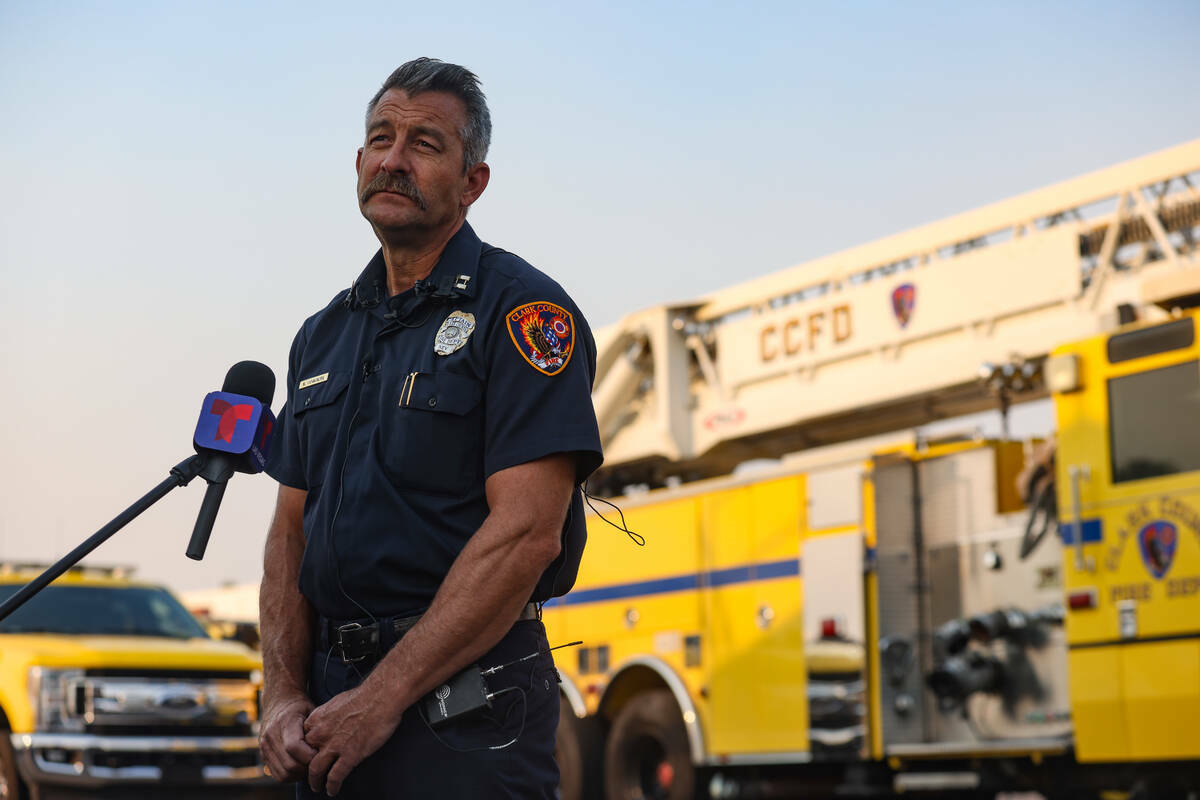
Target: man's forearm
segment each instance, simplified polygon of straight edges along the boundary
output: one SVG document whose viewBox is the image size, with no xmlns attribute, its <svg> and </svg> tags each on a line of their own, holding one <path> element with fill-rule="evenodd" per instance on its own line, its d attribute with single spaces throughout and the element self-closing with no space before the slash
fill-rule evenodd
<svg viewBox="0 0 1200 800">
<path fill-rule="evenodd" d="M 313 610 L 298 588 L 298 575 L 304 551 L 304 536 L 294 503 L 284 502 L 283 492 L 268 534 L 264 562 L 264 574 L 259 598 L 264 680 L 264 707 L 268 709 L 275 700 L 306 692 L 310 657 L 312 650 Z"/>
<path fill-rule="evenodd" d="M 490 650 L 511 628 L 531 594 L 541 573 L 554 558 L 543 545 L 540 556 L 530 552 L 536 547 L 522 545 L 523 537 L 491 529 L 486 523 L 462 552 L 422 620 L 388 655 L 376 671 L 382 684 L 401 690 L 393 698 L 400 711 Z"/>
<path fill-rule="evenodd" d="M 568 459 L 559 469 L 563 485 L 541 497 L 525 495 L 526 505 L 499 507 L 493 502 L 492 512 L 459 555 L 425 615 L 376 668 L 367 681 L 388 689 L 379 696 L 388 697 L 398 714 L 450 677 L 485 654 L 509 631 L 532 594 L 543 571 L 557 558 L 561 545 L 561 529 L 570 498 L 573 463 Z M 528 507 L 543 509 L 539 513 L 529 514 Z"/>
</svg>

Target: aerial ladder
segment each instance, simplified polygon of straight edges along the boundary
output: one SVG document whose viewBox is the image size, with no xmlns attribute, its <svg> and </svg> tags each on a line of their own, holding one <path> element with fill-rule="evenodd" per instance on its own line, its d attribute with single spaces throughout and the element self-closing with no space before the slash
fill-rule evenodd
<svg viewBox="0 0 1200 800">
<path fill-rule="evenodd" d="M 637 311 L 597 332 L 598 368 L 594 399 L 605 450 L 605 464 L 592 486 L 613 494 L 632 484 L 652 487 L 728 473 L 738 463 L 912 427 L 935 420 L 996 407 L 995 381 L 979 380 L 982 364 L 1011 369 L 1038 365 L 1055 343 L 1081 338 L 1131 320 L 1161 318 L 1200 290 L 1200 264 L 1194 232 L 1200 216 L 1200 139 L 720 290 L 695 300 Z M 1045 395 L 1035 380 L 1006 383 L 1021 401 Z"/>
</svg>

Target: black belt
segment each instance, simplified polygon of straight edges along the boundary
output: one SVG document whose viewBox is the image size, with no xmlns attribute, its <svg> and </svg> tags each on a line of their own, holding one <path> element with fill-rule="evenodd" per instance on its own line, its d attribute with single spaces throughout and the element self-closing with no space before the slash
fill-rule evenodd
<svg viewBox="0 0 1200 800">
<path fill-rule="evenodd" d="M 334 620 L 319 616 L 317 626 L 317 644 L 319 649 L 339 655 L 345 663 L 359 662 L 369 658 L 379 658 L 420 621 L 422 614 L 404 617 L 387 617 L 374 620 Z M 540 619 L 541 613 L 540 604 L 531 602 L 524 607 L 518 617 L 518 621 Z"/>
</svg>

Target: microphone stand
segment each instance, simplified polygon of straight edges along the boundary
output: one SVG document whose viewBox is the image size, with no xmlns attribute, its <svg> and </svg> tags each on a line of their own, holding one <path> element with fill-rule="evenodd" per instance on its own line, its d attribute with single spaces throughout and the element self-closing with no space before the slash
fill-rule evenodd
<svg viewBox="0 0 1200 800">
<path fill-rule="evenodd" d="M 171 469 L 170 476 L 65 556 L 23 587 L 0 606 L 0 622 L 62 574 L 175 488 L 186 485 L 204 471 L 209 457 L 201 453 L 192 456 Z"/>
</svg>

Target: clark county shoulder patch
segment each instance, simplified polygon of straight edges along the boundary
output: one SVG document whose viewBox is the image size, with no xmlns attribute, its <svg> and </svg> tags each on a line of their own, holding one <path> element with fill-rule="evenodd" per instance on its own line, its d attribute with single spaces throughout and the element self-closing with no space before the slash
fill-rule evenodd
<svg viewBox="0 0 1200 800">
<path fill-rule="evenodd" d="M 572 315 L 560 306 L 547 302 L 534 302 L 522 305 L 507 314 L 506 319 L 510 336 L 517 349 L 527 362 L 544 374 L 555 375 L 563 370 L 571 358 L 575 341 L 575 328 Z"/>
</svg>

